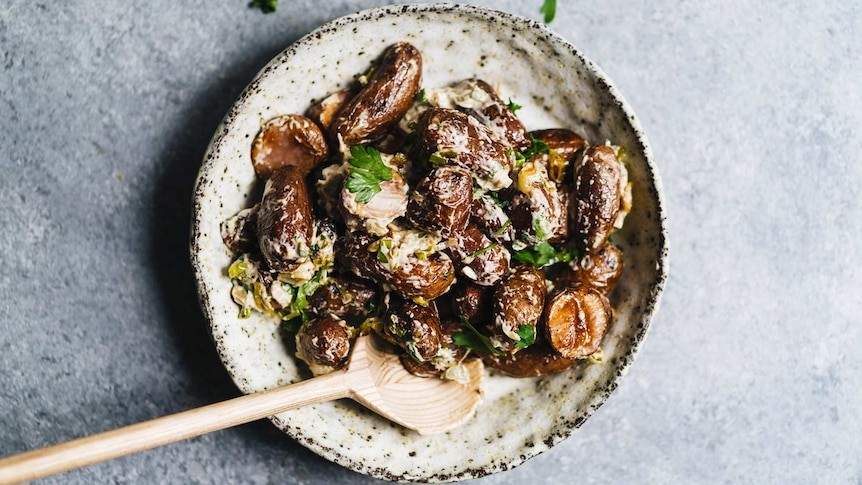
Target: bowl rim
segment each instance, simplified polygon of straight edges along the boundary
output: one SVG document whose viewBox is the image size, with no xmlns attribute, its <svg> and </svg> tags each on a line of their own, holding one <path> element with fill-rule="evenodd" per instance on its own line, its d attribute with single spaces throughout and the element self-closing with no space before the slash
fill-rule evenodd
<svg viewBox="0 0 862 485">
<path fill-rule="evenodd" d="M 645 168 L 651 185 L 650 194 L 654 197 L 656 221 L 660 229 L 657 235 L 656 277 L 649 285 L 649 292 L 637 322 L 638 329 L 635 333 L 629 350 L 624 353 L 615 367 L 617 371 L 609 380 L 598 401 L 588 406 L 572 425 L 549 437 L 546 449 L 526 451 L 506 464 L 496 463 L 490 467 L 466 468 L 452 475 L 403 476 L 356 462 L 305 437 L 299 439 L 286 432 L 291 438 L 320 456 L 341 466 L 376 478 L 397 481 L 420 481 L 447 482 L 481 477 L 516 467 L 570 437 L 607 399 L 627 372 L 645 339 L 653 317 L 658 310 L 668 274 L 668 237 L 667 214 L 663 185 L 648 141 L 638 118 L 622 94 L 600 67 L 568 41 L 545 24 L 529 18 L 492 8 L 474 5 L 445 3 L 421 3 L 416 4 L 373 7 L 332 19 L 299 38 L 277 54 L 256 73 L 234 102 L 219 124 L 203 158 L 193 191 L 190 254 L 200 305 L 221 362 L 237 387 L 242 391 L 238 379 L 226 358 L 225 342 L 213 338 L 214 316 L 209 300 L 209 292 L 200 257 L 202 183 L 213 164 L 211 155 L 221 143 L 227 124 L 242 107 L 244 99 L 251 95 L 255 85 L 274 66 L 283 63 L 292 56 L 292 51 L 298 46 L 312 41 L 326 31 L 371 18 L 395 16 L 401 13 L 461 13 L 477 16 L 495 16 L 530 30 L 536 30 L 551 43 L 567 50 L 582 62 L 586 71 L 592 75 L 622 112 L 631 128 L 644 156 Z M 284 433 L 286 424 L 276 416 L 268 418 Z"/>
</svg>

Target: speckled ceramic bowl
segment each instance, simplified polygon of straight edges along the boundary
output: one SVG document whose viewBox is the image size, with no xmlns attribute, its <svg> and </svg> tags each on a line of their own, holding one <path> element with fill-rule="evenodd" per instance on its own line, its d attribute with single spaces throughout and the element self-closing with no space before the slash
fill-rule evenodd
<svg viewBox="0 0 862 485">
<path fill-rule="evenodd" d="M 288 351 L 278 331 L 278 321 L 257 314 L 242 321 L 229 294 L 231 284 L 226 271 L 232 256 L 220 239 L 219 223 L 252 203 L 255 176 L 250 159 L 251 142 L 263 123 L 277 115 L 304 112 L 311 101 L 345 86 L 356 74 L 364 72 L 389 44 L 408 40 L 422 51 L 424 63 L 423 86 L 436 87 L 475 75 L 499 86 L 503 99 L 510 97 L 525 107 L 518 113 L 529 129 L 569 126 L 594 142 L 611 141 L 626 148 L 629 175 L 634 184 L 634 209 L 614 241 L 624 249 L 626 269 L 611 298 L 617 315 L 602 345 L 603 363 L 583 362 L 563 374 L 543 378 L 511 379 L 490 373 L 484 385 L 485 398 L 475 417 L 462 428 L 446 434 L 423 436 L 394 425 L 350 402 L 343 401 L 314 405 L 281 414 L 271 419 L 276 426 L 318 454 L 350 469 L 384 479 L 441 482 L 482 476 L 513 468 L 571 435 L 613 393 L 644 338 L 666 277 L 665 217 L 660 184 L 646 139 L 634 114 L 605 75 L 570 44 L 536 21 L 482 8 L 452 4 L 387 7 L 365 11 L 335 20 L 308 34 L 271 61 L 246 88 L 216 132 L 201 169 L 194 195 L 192 258 L 202 305 L 220 356 L 237 386 L 246 394 L 294 382 L 308 376 Z M 512 416 L 531 416 L 529 427 Z"/>
</svg>

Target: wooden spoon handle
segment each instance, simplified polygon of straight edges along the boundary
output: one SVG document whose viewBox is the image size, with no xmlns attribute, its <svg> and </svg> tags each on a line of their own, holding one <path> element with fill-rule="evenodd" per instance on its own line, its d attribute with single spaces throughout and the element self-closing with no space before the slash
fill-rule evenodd
<svg viewBox="0 0 862 485">
<path fill-rule="evenodd" d="M 343 370 L 287 386 L 240 397 L 98 434 L 0 459 L 0 484 L 12 484 L 35 479 L 119 457 L 256 420 L 306 405 L 346 397 L 350 394 Z"/>
</svg>

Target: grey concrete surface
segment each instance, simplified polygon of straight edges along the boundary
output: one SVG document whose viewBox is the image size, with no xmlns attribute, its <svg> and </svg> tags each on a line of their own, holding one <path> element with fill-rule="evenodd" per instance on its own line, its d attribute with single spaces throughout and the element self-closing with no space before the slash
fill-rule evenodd
<svg viewBox="0 0 862 485">
<path fill-rule="evenodd" d="M 856 0 L 828 2 L 665 1 L 647 2 L 561 0 L 553 27 L 603 67 L 637 111 L 652 143 L 663 178 L 670 215 L 671 265 L 663 303 L 640 355 L 614 396 L 570 440 L 514 470 L 475 481 L 482 484 L 637 483 L 862 483 L 862 274 L 862 159 L 862 10 Z M 0 457 L 236 396 L 237 392 L 215 356 L 197 302 L 186 249 L 191 189 L 200 159 L 216 125 L 249 79 L 275 54 L 320 23 L 382 1 L 283 1 L 278 13 L 264 16 L 239 0 L 121 2 L 4 0 L 0 5 L 0 427 Z M 376 481 L 325 462 L 262 421 L 47 479 L 43 483 L 371 483 Z M 538 19 L 539 0 L 478 2 Z"/>
</svg>

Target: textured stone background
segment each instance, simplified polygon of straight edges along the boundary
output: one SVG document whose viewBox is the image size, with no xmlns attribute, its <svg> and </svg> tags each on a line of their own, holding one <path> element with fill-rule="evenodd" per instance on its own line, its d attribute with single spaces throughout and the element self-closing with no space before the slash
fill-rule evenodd
<svg viewBox="0 0 862 485">
<path fill-rule="evenodd" d="M 663 177 L 670 217 L 671 271 L 662 305 L 641 354 L 617 392 L 573 438 L 515 470 L 476 481 L 480 483 L 862 483 L 862 331 L 860 327 L 862 242 L 862 159 L 862 11 L 857 1 L 816 2 L 676 1 L 639 2 L 561 0 L 553 27 L 604 68 L 642 119 Z M 238 394 L 217 359 L 198 308 L 187 253 L 189 202 L 196 169 L 217 123 L 244 86 L 271 57 L 319 23 L 383 1 L 286 1 L 275 15 L 246 9 L 246 0 L 155 0 L 140 2 L 2 0 L 0 12 L 0 457 L 232 397 Z M 262 421 L 52 478 L 45 483 L 370 483 L 375 481 L 320 459 Z M 538 19 L 540 0 L 478 2 Z"/>
</svg>

